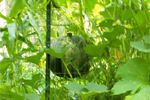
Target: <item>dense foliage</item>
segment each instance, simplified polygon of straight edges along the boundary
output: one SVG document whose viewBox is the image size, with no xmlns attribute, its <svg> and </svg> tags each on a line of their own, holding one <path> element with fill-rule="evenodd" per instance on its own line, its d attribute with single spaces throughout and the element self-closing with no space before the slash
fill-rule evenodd
<svg viewBox="0 0 150 100">
<path fill-rule="evenodd" d="M 55 73 L 51 72 L 51 81 L 50 96 L 51 100 L 150 100 L 150 28 L 150 0 L 52 0 L 52 42 L 59 37 L 67 36 L 67 32 L 72 32 L 73 35 L 82 36 L 87 45 L 83 48 L 89 58 L 88 59 L 90 66 L 89 72 L 85 75 L 81 75 L 75 78 L 61 77 L 57 76 Z M 62 58 L 64 54 L 64 48 L 56 48 L 46 49 L 45 45 L 46 29 L 46 10 L 47 0 L 0 0 L 0 5 L 5 5 L 5 13 L 0 8 L 0 21 L 2 20 L 7 23 L 0 27 L 0 99 L 5 100 L 44 100 L 45 84 L 45 52 L 55 57 Z M 85 57 L 82 61 L 86 61 Z M 74 64 L 78 65 L 78 61 Z"/>
</svg>

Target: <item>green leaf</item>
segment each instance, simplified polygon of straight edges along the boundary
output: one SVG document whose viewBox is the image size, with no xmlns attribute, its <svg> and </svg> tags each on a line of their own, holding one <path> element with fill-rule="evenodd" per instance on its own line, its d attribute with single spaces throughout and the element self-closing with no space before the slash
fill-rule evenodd
<svg viewBox="0 0 150 100">
<path fill-rule="evenodd" d="M 85 9 L 89 14 L 93 9 L 96 4 L 97 4 L 97 0 L 83 0 Z"/>
<path fill-rule="evenodd" d="M 42 57 L 44 53 L 43 52 L 39 52 L 41 53 L 38 53 L 35 55 L 24 58 L 25 61 L 33 63 L 39 65 L 41 57 Z"/>
<path fill-rule="evenodd" d="M 140 85 L 141 87 L 141 83 L 139 82 L 134 81 L 130 80 L 121 80 L 116 83 L 115 84 L 111 90 L 113 93 L 113 95 L 117 95 L 125 93 L 129 91 L 135 90 L 136 91 L 139 87 Z"/>
<path fill-rule="evenodd" d="M 77 83 L 73 82 L 70 82 L 64 86 L 69 90 L 76 92 L 81 92 L 83 88 L 84 90 L 85 86 L 83 85 L 81 85 Z"/>
<path fill-rule="evenodd" d="M 127 63 L 122 66 L 119 67 L 117 71 L 117 77 L 120 77 L 122 80 L 119 81 L 113 86 L 112 91 L 114 95 L 116 95 L 124 93 L 129 91 L 133 91 L 131 92 L 134 93 L 136 92 L 141 88 L 146 85 L 149 84 L 149 75 L 150 69 L 149 65 L 150 65 L 147 61 L 140 58 L 135 58 L 130 60 Z M 131 96 L 130 96 L 126 98 L 131 98 Z"/>
<path fill-rule="evenodd" d="M 64 0 L 54 0 L 57 5 L 60 6 L 65 6 L 66 7 L 68 1 Z"/>
<path fill-rule="evenodd" d="M 7 21 L 10 22 L 10 19 L 9 18 L 5 16 L 0 12 L 0 18 L 2 18 Z"/>
<path fill-rule="evenodd" d="M 42 34 L 38 25 L 36 21 L 30 12 L 28 12 L 29 19 L 30 23 L 34 28 L 38 34 L 39 37 L 41 37 L 41 33 Z"/>
<path fill-rule="evenodd" d="M 148 45 L 141 41 L 135 41 L 137 42 L 132 42 L 130 43 L 131 47 L 132 47 L 142 52 L 149 53 L 150 51 L 150 45 Z M 146 42 L 147 42 L 147 41 L 146 40 Z"/>
<path fill-rule="evenodd" d="M 127 9 L 123 10 L 122 9 L 121 18 L 123 21 L 126 20 L 132 20 L 133 18 L 132 9 L 129 9 L 125 8 Z"/>
<path fill-rule="evenodd" d="M 32 94 L 34 93 L 30 94 L 25 94 L 25 100 L 40 100 L 40 97 L 36 94 Z"/>
<path fill-rule="evenodd" d="M 6 72 L 6 69 L 12 64 L 12 60 L 9 58 L 5 58 L 1 61 L 0 62 L 0 72 L 2 73 Z"/>
<path fill-rule="evenodd" d="M 9 40 L 10 40 L 14 41 L 16 37 L 16 23 L 15 22 L 13 23 L 9 23 L 7 26 L 9 34 Z"/>
<path fill-rule="evenodd" d="M 53 47 L 55 48 L 46 49 L 45 52 L 55 57 L 60 58 L 64 57 L 66 50 L 65 48 L 57 47 Z"/>
<path fill-rule="evenodd" d="M 43 78 L 41 73 L 36 73 L 38 74 L 34 74 L 33 73 L 32 78 L 29 79 L 25 79 L 23 78 L 19 81 L 22 82 L 26 85 L 28 85 L 32 87 L 33 88 L 37 89 L 41 84 L 40 81 L 41 83 L 42 78 Z"/>
<path fill-rule="evenodd" d="M 14 89 L 12 89 L 12 85 L 11 85 L 7 83 L 8 84 L 0 84 L 0 96 L 1 100 L 23 100 L 24 99 L 22 95 L 21 97 L 21 93 L 17 93 L 17 91 L 13 90 L 15 91 L 11 91 Z"/>
<path fill-rule="evenodd" d="M 100 25 L 99 23 L 100 27 L 110 27 L 108 28 L 112 27 L 112 26 L 114 22 L 114 20 L 112 19 L 104 19 L 101 23 L 100 21 Z"/>
<path fill-rule="evenodd" d="M 150 45 L 150 35 L 146 35 L 143 37 L 144 43 L 146 43 Z"/>
<path fill-rule="evenodd" d="M 135 19 L 137 23 L 139 26 L 143 26 L 147 25 L 146 22 L 147 24 L 147 19 L 146 21 L 147 17 L 146 19 L 145 12 L 143 11 L 139 11 L 138 13 L 134 15 L 135 17 Z"/>
<path fill-rule="evenodd" d="M 7 47 L 9 53 L 11 56 L 14 52 L 15 54 L 14 50 L 15 52 L 15 42 L 16 36 L 16 32 L 17 26 L 16 28 L 16 23 L 14 22 L 15 23 L 10 23 L 7 25 L 8 31 L 9 35 L 8 33 Z"/>
<path fill-rule="evenodd" d="M 132 96 L 132 100 L 150 100 L 150 86 L 148 85 L 147 85 L 142 88 L 141 89 L 139 92 Z"/>
<path fill-rule="evenodd" d="M 147 83 L 148 83 L 149 79 L 149 74 L 150 70 L 149 63 L 146 61 L 140 58 L 136 58 L 129 60 L 127 63 L 122 66 L 121 65 L 117 71 L 117 76 L 122 78 L 123 79 L 128 80 L 139 81 L 144 84 Z"/>
<path fill-rule="evenodd" d="M 102 46 L 102 45 L 99 46 L 98 44 L 97 46 L 92 44 L 90 46 L 90 44 L 85 47 L 85 52 L 90 55 L 92 56 L 99 57 L 101 56 L 104 51 L 105 47 L 105 45 Z"/>
<path fill-rule="evenodd" d="M 24 9 L 26 4 L 25 0 L 12 0 L 12 4 L 11 9 L 9 15 L 9 17 L 15 17 Z"/>
<path fill-rule="evenodd" d="M 95 83 L 92 82 L 85 85 L 81 85 L 77 83 L 73 82 L 71 82 L 66 85 L 65 86 L 67 89 L 73 91 L 81 93 L 81 92 L 85 94 L 90 94 L 93 93 L 91 94 L 100 93 L 107 92 L 107 87 L 104 85 L 99 85 Z"/>
<path fill-rule="evenodd" d="M 90 92 L 100 93 L 107 92 L 107 87 L 105 85 L 101 85 L 91 82 L 86 85 L 86 89 Z"/>
</svg>

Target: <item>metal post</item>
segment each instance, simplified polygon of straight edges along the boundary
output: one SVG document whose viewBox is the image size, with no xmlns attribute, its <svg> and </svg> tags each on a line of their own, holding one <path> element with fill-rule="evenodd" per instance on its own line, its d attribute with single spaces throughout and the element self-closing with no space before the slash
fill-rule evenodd
<svg viewBox="0 0 150 100">
<path fill-rule="evenodd" d="M 50 48 L 51 38 L 51 0 L 47 0 L 48 3 L 46 9 L 46 29 L 47 27 L 46 34 L 46 48 Z M 45 77 L 45 88 L 46 86 L 45 91 L 45 100 L 50 100 L 50 61 L 51 57 L 50 54 L 46 53 L 46 65 L 45 74 L 46 72 Z"/>
</svg>

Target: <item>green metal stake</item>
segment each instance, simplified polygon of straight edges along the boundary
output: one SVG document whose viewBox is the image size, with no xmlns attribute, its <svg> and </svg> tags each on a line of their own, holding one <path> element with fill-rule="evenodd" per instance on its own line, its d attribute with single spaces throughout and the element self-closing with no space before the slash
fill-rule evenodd
<svg viewBox="0 0 150 100">
<path fill-rule="evenodd" d="M 47 49 L 50 48 L 51 38 L 50 39 L 51 35 L 51 0 L 47 0 L 47 4 L 48 2 L 46 9 L 46 29 L 47 27 L 46 34 L 46 47 Z M 46 66 L 45 73 L 46 71 L 45 78 L 45 88 L 46 86 L 45 91 L 45 100 L 50 100 L 50 61 L 51 57 L 50 54 L 46 53 Z"/>
</svg>

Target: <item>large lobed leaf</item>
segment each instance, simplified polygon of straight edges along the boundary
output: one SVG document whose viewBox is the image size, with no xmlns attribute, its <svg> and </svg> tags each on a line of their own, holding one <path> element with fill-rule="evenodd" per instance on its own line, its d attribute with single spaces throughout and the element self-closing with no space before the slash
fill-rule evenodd
<svg viewBox="0 0 150 100">
<path fill-rule="evenodd" d="M 117 72 L 117 76 L 122 78 L 123 79 L 130 80 L 134 80 L 138 81 L 143 82 L 143 83 L 148 82 L 149 78 L 149 74 L 150 70 L 149 63 L 146 61 L 140 58 L 135 58 L 128 61 L 128 62 L 119 68 Z"/>
<path fill-rule="evenodd" d="M 95 83 L 91 82 L 86 85 L 81 85 L 77 83 L 73 82 L 71 82 L 65 85 L 65 87 L 69 90 L 77 93 L 81 93 L 82 96 L 86 96 L 87 97 L 98 93 L 102 93 L 107 92 L 107 87 L 104 85 L 99 85 Z"/>
<path fill-rule="evenodd" d="M 150 94 L 149 81 L 150 64 L 146 60 L 140 58 L 136 58 L 129 60 L 127 63 L 122 66 L 121 65 L 117 71 L 117 77 L 119 77 L 122 79 L 116 83 L 112 89 L 113 94 L 116 95 L 128 92 L 128 91 L 132 91 L 132 95 L 127 96 L 126 99 L 127 100 L 150 100 L 149 95 Z"/>
<path fill-rule="evenodd" d="M 136 42 L 132 42 L 130 43 L 131 47 L 132 47 L 142 52 L 149 53 L 150 53 L 150 47 L 147 43 L 146 45 L 143 41 L 134 41 Z M 146 40 L 146 42 L 147 42 L 147 41 Z"/>
</svg>

